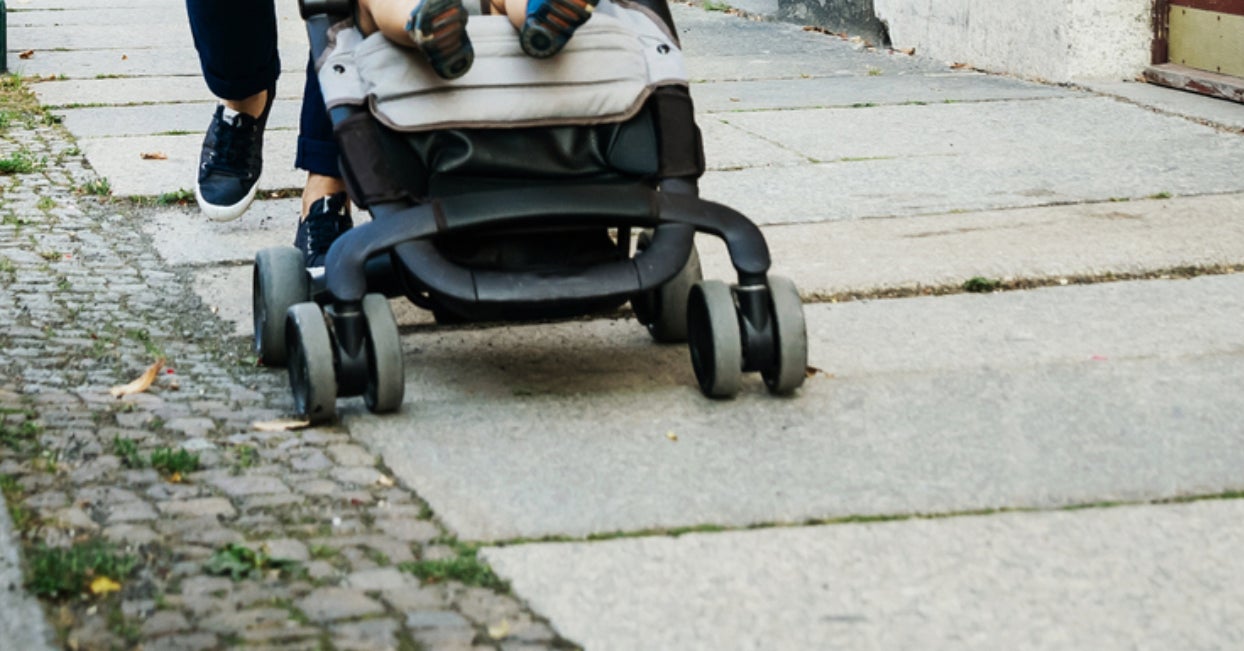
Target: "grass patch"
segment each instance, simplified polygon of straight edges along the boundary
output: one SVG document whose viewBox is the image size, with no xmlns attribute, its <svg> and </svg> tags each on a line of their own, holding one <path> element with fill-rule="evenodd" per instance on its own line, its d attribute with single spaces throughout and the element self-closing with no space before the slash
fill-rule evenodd
<svg viewBox="0 0 1244 651">
<path fill-rule="evenodd" d="M 84 194 L 96 196 L 108 196 L 112 192 L 109 180 L 105 177 L 88 182 L 79 188 L 79 192 Z"/>
<path fill-rule="evenodd" d="M 213 575 L 229 575 L 235 582 L 247 578 L 258 579 L 268 572 L 288 572 L 298 567 L 298 563 L 288 559 L 273 558 L 262 549 L 254 550 L 241 545 L 230 543 L 214 553 L 204 565 L 204 570 Z"/>
<path fill-rule="evenodd" d="M 1148 199 L 1164 200 L 1173 198 L 1173 194 L 1169 192 L 1164 191 L 1149 195 Z"/>
<path fill-rule="evenodd" d="M 424 560 L 402 563 L 397 566 L 399 570 L 412 574 L 424 582 L 435 583 L 447 581 L 455 581 L 468 585 L 486 588 L 501 592 L 508 591 L 509 586 L 494 573 L 490 567 L 478 559 L 478 547 L 453 541 L 449 543 L 457 555 L 448 559 Z"/>
<path fill-rule="evenodd" d="M 46 212 L 50 210 L 56 206 L 56 201 L 49 197 L 41 197 L 35 206 L 40 210 Z"/>
<path fill-rule="evenodd" d="M 149 460 L 150 466 L 163 474 L 170 476 L 175 475 L 184 475 L 198 470 L 200 463 L 200 456 L 182 449 L 174 450 L 167 447 L 161 447 L 151 452 Z"/>
<path fill-rule="evenodd" d="M 141 469 L 146 465 L 144 460 L 139 453 L 137 444 L 134 440 L 128 439 L 123 439 L 115 435 L 112 444 L 112 451 L 121 461 L 124 466 L 131 469 Z"/>
<path fill-rule="evenodd" d="M 128 576 L 137 565 L 137 559 L 131 555 L 120 553 L 113 544 L 99 539 L 92 539 L 66 548 L 39 546 L 33 549 L 29 555 L 27 587 L 38 596 L 54 600 L 67 599 L 84 593 L 93 579 L 104 577 L 120 582 Z"/>
<path fill-rule="evenodd" d="M 37 441 L 43 430 L 42 426 L 34 420 L 27 420 L 15 426 L 0 422 L 0 444 L 16 451 L 28 451 L 37 445 Z"/>
<path fill-rule="evenodd" d="M 702 6 L 706 11 L 725 12 L 733 8 L 728 4 L 724 2 L 719 2 L 715 0 L 704 0 Z"/>
<path fill-rule="evenodd" d="M 25 174 L 33 172 L 42 167 L 43 161 L 36 159 L 32 153 L 27 149 L 23 147 L 9 155 L 9 156 L 0 160 L 0 174 L 6 175 L 17 174 Z"/>
<path fill-rule="evenodd" d="M 990 279 L 982 277 L 973 277 L 964 282 L 962 287 L 964 291 L 971 293 L 991 293 L 998 290 L 1001 285 L 1000 281 Z"/>
</svg>

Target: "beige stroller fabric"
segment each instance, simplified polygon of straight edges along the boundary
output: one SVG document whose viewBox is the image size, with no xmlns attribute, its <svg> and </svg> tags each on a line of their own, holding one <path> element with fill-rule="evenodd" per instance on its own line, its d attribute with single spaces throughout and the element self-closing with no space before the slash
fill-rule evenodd
<svg viewBox="0 0 1244 651">
<path fill-rule="evenodd" d="M 685 64 L 675 38 L 655 15 L 640 6 L 622 1 L 602 0 L 592 18 L 578 29 L 563 51 L 548 59 L 534 59 L 522 53 L 516 30 L 504 16 L 472 16 L 467 26 L 476 56 L 470 72 L 451 82 L 437 77 L 417 50 L 399 46 L 377 33 L 365 38 L 347 22 L 332 29 L 333 44 L 319 63 L 319 75 L 327 106 L 367 104 L 374 115 L 387 126 L 405 133 L 454 128 L 504 128 L 621 122 L 633 117 L 655 87 L 687 83 Z"/>
</svg>

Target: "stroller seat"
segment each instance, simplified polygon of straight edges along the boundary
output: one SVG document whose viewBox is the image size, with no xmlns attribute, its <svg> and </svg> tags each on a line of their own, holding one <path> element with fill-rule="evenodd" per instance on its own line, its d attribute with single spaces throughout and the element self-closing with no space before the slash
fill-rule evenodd
<svg viewBox="0 0 1244 651">
<path fill-rule="evenodd" d="M 468 74 L 449 82 L 436 76 L 417 51 L 392 44 L 379 33 L 365 37 L 353 27 L 351 0 L 301 0 L 323 93 L 342 152 L 342 170 L 352 202 L 371 211 L 373 221 L 347 232 L 329 250 L 323 276 L 309 277 L 295 248 L 264 249 L 255 257 L 255 351 L 267 365 L 288 364 L 296 408 L 313 420 L 332 417 L 337 396 L 362 395 L 373 412 L 399 409 L 405 391 L 400 341 L 386 298 L 400 296 L 433 311 L 438 321 L 501 320 L 560 317 L 617 307 L 628 301 L 657 341 L 688 341 L 700 390 L 712 398 L 736 395 L 744 371 L 759 371 L 772 393 L 792 393 L 805 378 L 806 337 L 799 295 L 789 280 L 768 275 L 769 255 L 762 234 L 750 220 L 730 208 L 699 199 L 696 182 L 705 168 L 685 68 L 668 10 L 663 4 L 605 0 L 560 54 L 545 60 L 524 56 L 514 29 L 504 16 L 473 16 L 468 25 L 476 60 Z M 736 285 L 702 279 L 693 239 L 697 231 L 724 238 L 739 279 Z"/>
</svg>

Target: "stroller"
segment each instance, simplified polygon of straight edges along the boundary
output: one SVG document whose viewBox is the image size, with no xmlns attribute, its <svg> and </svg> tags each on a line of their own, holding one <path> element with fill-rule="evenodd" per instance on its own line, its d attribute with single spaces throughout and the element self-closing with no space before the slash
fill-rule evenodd
<svg viewBox="0 0 1244 651">
<path fill-rule="evenodd" d="M 402 296 L 433 313 L 438 323 L 561 318 L 615 309 L 628 302 L 657 342 L 687 342 L 698 385 L 706 397 L 729 398 L 739 393 L 743 372 L 759 372 L 772 394 L 792 394 L 805 379 L 807 351 L 804 317 L 798 291 L 789 279 L 768 274 L 770 257 L 761 231 L 740 212 L 698 198 L 697 181 L 706 168 L 674 24 L 664 0 L 604 0 L 558 56 L 540 61 L 523 55 L 513 28 L 504 16 L 474 16 L 468 26 L 477 57 L 470 73 L 454 81 L 440 80 L 417 52 L 394 45 L 378 33 L 365 37 L 353 26 L 354 0 L 300 0 L 330 117 L 343 152 L 341 166 L 352 202 L 369 210 L 373 220 L 348 231 L 331 246 L 323 274 L 312 278 L 295 247 L 266 248 L 256 255 L 253 278 L 254 348 L 265 365 L 287 365 L 297 411 L 314 421 L 332 418 L 338 397 L 363 395 L 368 409 L 379 414 L 400 409 L 404 391 L 403 358 L 398 329 L 387 298 Z M 723 238 L 738 276 L 737 285 L 703 279 L 693 237 L 699 231 Z"/>
</svg>

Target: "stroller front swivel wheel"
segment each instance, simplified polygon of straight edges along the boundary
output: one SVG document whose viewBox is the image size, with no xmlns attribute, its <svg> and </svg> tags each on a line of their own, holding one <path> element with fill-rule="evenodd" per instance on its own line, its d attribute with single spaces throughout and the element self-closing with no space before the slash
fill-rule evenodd
<svg viewBox="0 0 1244 651">
<path fill-rule="evenodd" d="M 687 302 L 687 335 L 692 364 L 702 393 L 711 398 L 733 398 L 741 388 L 743 360 L 741 334 L 733 293 L 725 283 L 714 280 L 705 280 L 692 285 Z"/>
<path fill-rule="evenodd" d="M 255 354 L 264 365 L 278 367 L 286 364 L 285 320 L 287 311 L 291 306 L 310 300 L 310 282 L 306 272 L 303 254 L 297 248 L 285 246 L 262 249 L 256 255 L 253 271 L 253 345 Z"/>
<path fill-rule="evenodd" d="M 303 302 L 288 309 L 285 335 L 288 353 L 288 368 L 291 387 L 297 413 L 312 421 L 330 420 L 335 414 L 337 387 L 334 362 L 334 346 L 323 313 L 315 302 Z"/>
<path fill-rule="evenodd" d="M 770 393 L 781 395 L 790 394 L 803 384 L 807 370 L 807 334 L 801 299 L 793 282 L 785 277 L 772 275 L 767 278 L 772 310 L 775 352 L 773 366 L 760 372 Z"/>
<path fill-rule="evenodd" d="M 375 413 L 393 412 L 401 407 L 404 391 L 404 373 L 402 352 L 397 323 L 385 295 L 372 293 L 365 296 L 362 305 L 368 333 L 367 343 L 368 379 L 364 395 L 365 402 L 369 410 Z"/>
</svg>

